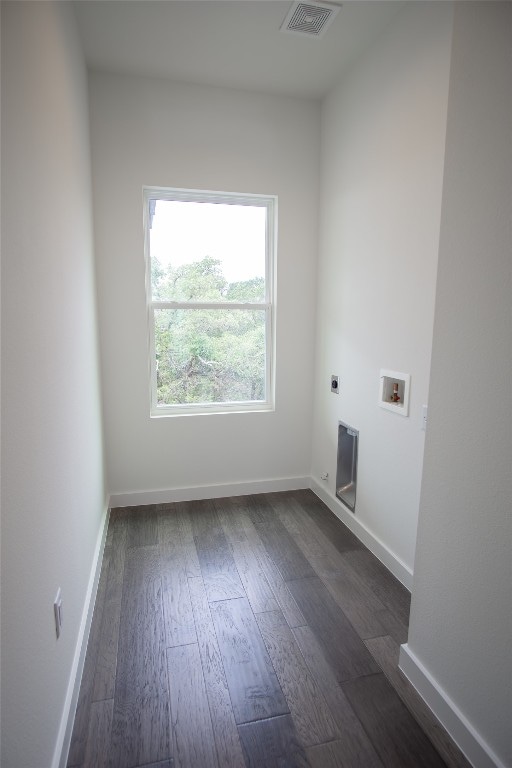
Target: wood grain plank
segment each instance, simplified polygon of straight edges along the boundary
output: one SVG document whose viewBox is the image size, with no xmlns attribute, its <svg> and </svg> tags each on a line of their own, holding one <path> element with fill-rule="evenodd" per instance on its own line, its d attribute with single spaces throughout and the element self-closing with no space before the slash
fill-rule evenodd
<svg viewBox="0 0 512 768">
<path fill-rule="evenodd" d="M 374 593 L 359 582 L 348 578 L 346 573 L 339 572 L 323 576 L 322 581 L 333 598 L 349 620 L 361 638 L 376 637 L 387 633 L 379 617 L 383 617 L 386 610 Z"/>
<path fill-rule="evenodd" d="M 286 698 L 302 746 L 308 746 L 339 738 L 341 734 L 328 707 L 318 684 L 306 665 L 296 641 L 281 612 L 277 611 L 258 615 L 257 620 L 262 636 L 282 689 Z"/>
<path fill-rule="evenodd" d="M 387 630 L 379 620 L 379 614 L 390 623 L 390 612 L 383 613 L 386 609 L 373 592 L 355 577 L 343 561 L 339 552 L 295 499 L 293 493 L 283 494 L 267 494 L 269 502 L 302 551 L 333 597 L 354 627 L 362 639 L 387 634 Z M 395 629 L 398 629 L 398 619 L 397 623 Z"/>
<path fill-rule="evenodd" d="M 407 642 L 408 638 L 408 626 L 403 623 L 397 616 L 388 609 L 385 609 L 376 613 L 376 616 L 379 622 L 385 631 L 384 635 L 391 636 L 399 645 Z"/>
<path fill-rule="evenodd" d="M 174 503 L 170 504 L 157 504 L 157 532 L 158 544 L 165 550 L 175 563 L 176 569 L 185 563 L 186 554 L 183 550 L 183 543 L 181 533 L 180 517 L 178 511 L 178 504 Z M 192 541 L 192 547 L 195 552 L 195 545 Z"/>
<path fill-rule="evenodd" d="M 311 747 L 306 750 L 306 754 L 312 768 L 357 768 L 365 768 L 363 763 L 348 762 L 343 742 L 338 741 L 328 743 Z"/>
<path fill-rule="evenodd" d="M 410 593 L 369 550 L 364 549 L 342 553 L 342 559 L 364 586 L 372 590 L 385 607 L 389 609 L 404 625 L 408 627 L 410 607 Z"/>
<path fill-rule="evenodd" d="M 192 572 L 199 575 L 200 571 L 196 548 L 192 535 L 187 536 L 188 511 L 181 504 L 157 504 L 158 542 L 160 546 L 160 567 L 162 575 L 162 598 L 164 609 L 166 644 L 170 647 L 192 643 L 197 641 L 188 585 L 188 578 Z"/>
<path fill-rule="evenodd" d="M 108 517 L 107 532 L 105 539 L 105 548 L 109 548 L 112 546 L 114 529 L 113 523 L 115 518 L 114 510 L 110 509 L 108 513 Z"/>
<path fill-rule="evenodd" d="M 268 501 L 285 527 L 289 532 L 317 574 L 321 576 L 330 574 L 338 570 L 340 559 L 340 553 L 328 539 L 317 525 L 306 513 L 291 493 L 284 494 L 279 493 L 265 495 Z"/>
<path fill-rule="evenodd" d="M 126 547 L 127 543 L 127 524 L 126 515 L 115 516 L 108 528 L 111 530 L 111 551 L 110 555 L 104 606 L 98 650 L 98 655 L 93 685 L 92 700 L 97 701 L 114 698 L 119 633 Z"/>
<path fill-rule="evenodd" d="M 105 701 L 95 702 L 91 705 L 90 716 L 87 741 L 83 768 L 108 768 L 113 710 L 113 698 Z"/>
<path fill-rule="evenodd" d="M 239 575 L 254 613 L 277 610 L 278 605 L 266 577 L 258 557 L 258 551 L 265 551 L 262 542 L 247 515 L 247 505 L 242 495 L 231 499 L 215 499 L 213 503 L 222 528 L 230 545 Z"/>
<path fill-rule="evenodd" d="M 177 504 L 177 513 L 179 521 L 181 539 L 187 559 L 188 571 L 188 577 L 194 577 L 201 575 L 200 566 L 194 539 L 192 522 L 189 511 L 191 504 L 184 502 Z"/>
<path fill-rule="evenodd" d="M 127 547 L 136 547 L 156 545 L 158 541 L 157 514 L 156 505 L 126 507 L 128 517 L 130 521 Z"/>
<path fill-rule="evenodd" d="M 187 502 L 186 506 L 191 524 L 194 539 L 197 547 L 197 538 L 203 538 L 207 541 L 211 537 L 214 541 L 219 534 L 225 535 L 222 530 L 215 506 L 215 500 L 204 499 L 195 501 Z"/>
<path fill-rule="evenodd" d="M 169 706 L 167 682 L 167 665 L 165 653 L 165 635 L 163 626 L 161 584 L 158 546 L 128 548 L 126 555 L 124 578 L 125 582 L 122 599 L 118 657 L 112 730 L 112 747 L 111 768 L 126 768 L 169 759 L 171 755 L 169 732 Z"/>
<path fill-rule="evenodd" d="M 221 655 L 219 648 L 203 582 L 201 578 L 190 578 L 189 584 L 196 629 L 207 695 L 209 703 L 218 760 L 220 768 L 245 768 L 245 764 L 239 737 L 234 717 Z"/>
<path fill-rule="evenodd" d="M 300 505 L 337 549 L 340 552 L 364 548 L 362 543 L 342 521 L 338 519 L 334 513 L 309 489 L 305 489 L 292 492 L 293 497 L 297 500 Z"/>
<path fill-rule="evenodd" d="M 363 725 L 383 763 L 394 768 L 445 768 L 446 765 L 420 727 L 411 715 L 383 674 L 377 674 L 346 681 L 342 687 L 352 707 Z"/>
<path fill-rule="evenodd" d="M 110 560 L 111 549 L 105 549 L 98 584 L 83 670 L 68 758 L 68 766 L 77 766 L 82 765 L 85 756 L 94 682 L 101 632 L 102 621 Z"/>
<path fill-rule="evenodd" d="M 304 626 L 307 622 L 296 601 L 278 569 L 266 552 L 262 554 L 258 554 L 258 558 L 266 577 L 278 604 L 290 627 Z"/>
<path fill-rule="evenodd" d="M 245 593 L 227 540 L 212 503 L 208 500 L 199 502 L 191 502 L 190 514 L 196 547 L 202 575 L 208 596 L 210 602 L 235 598 L 244 597 Z"/>
<path fill-rule="evenodd" d="M 338 682 L 362 675 L 372 674 L 380 671 L 378 666 L 372 658 L 363 642 L 319 578 L 315 577 L 287 583 L 301 610 L 323 649 Z"/>
<path fill-rule="evenodd" d="M 343 761 L 340 765 L 352 768 L 384 768 L 360 722 L 356 716 L 340 686 L 337 681 L 320 645 L 310 627 L 305 626 L 292 630 L 308 667 L 318 683 L 338 726 L 341 730 L 342 735 L 335 749 L 336 759 L 341 757 Z"/>
<path fill-rule="evenodd" d="M 364 641 L 367 646 L 392 686 L 440 754 L 449 768 L 472 768 L 459 749 L 435 717 L 430 709 L 398 668 L 399 646 L 392 637 L 384 636 Z"/>
<path fill-rule="evenodd" d="M 183 566 L 176 567 L 176 562 L 164 546 L 159 548 L 162 582 L 162 596 L 165 626 L 166 643 L 167 647 L 186 645 L 197 641 L 188 581 L 186 570 Z"/>
<path fill-rule="evenodd" d="M 234 514 L 234 508 L 230 505 L 226 505 L 226 500 L 220 499 L 213 501 L 214 508 L 230 546 L 238 573 L 254 613 L 258 613 L 273 610 L 277 610 L 278 606 L 256 554 L 255 550 L 241 521 L 239 515 Z"/>
<path fill-rule="evenodd" d="M 268 603 L 269 610 L 277 608 L 281 609 L 290 627 L 304 625 L 306 622 L 277 567 L 268 554 L 247 512 L 247 497 L 235 497 L 228 500 L 224 500 L 216 506 L 223 528 L 232 547 L 240 542 L 247 543 L 253 553 L 277 603 L 274 608 Z"/>
<path fill-rule="evenodd" d="M 214 768 L 218 765 L 209 708 L 198 646 L 192 644 L 167 649 L 169 683 L 174 751 L 174 761 L 177 768 Z"/>
<path fill-rule="evenodd" d="M 255 536 L 255 530 L 247 515 L 247 503 L 245 495 L 244 496 L 231 497 L 215 499 L 213 503 L 221 524 L 228 540 L 231 545 L 251 540 L 251 535 Z"/>
<path fill-rule="evenodd" d="M 163 504 L 157 505 L 158 531 L 158 542 L 166 551 L 169 557 L 175 564 L 177 569 L 183 568 L 187 577 L 197 577 L 201 575 L 200 567 L 192 530 L 192 526 L 189 515 L 187 503 L 183 502 Z"/>
<path fill-rule="evenodd" d="M 137 767 L 140 768 L 174 768 L 175 763 L 173 759 L 171 758 L 167 760 L 156 763 L 147 764 L 143 766 Z"/>
<path fill-rule="evenodd" d="M 274 595 L 270 587 L 261 563 L 249 542 L 240 542 L 232 547 L 234 560 L 247 597 L 254 613 L 259 613 L 276 610 L 278 609 L 278 604 Z"/>
<path fill-rule="evenodd" d="M 221 653 L 235 719 L 237 724 L 270 717 L 290 712 L 247 599 L 240 598 L 212 603 L 210 607 Z"/>
<path fill-rule="evenodd" d="M 292 718 L 288 714 L 280 717 L 275 717 L 269 720 L 254 722 L 239 726 L 239 731 L 245 753 L 247 768 L 309 768 L 309 763 L 296 732 Z"/>
<path fill-rule="evenodd" d="M 200 573 L 195 544 L 192 537 L 187 537 L 185 523 L 189 514 L 177 504 L 158 504 L 157 509 L 157 518 L 160 565 L 162 577 L 162 592 L 167 646 L 172 647 L 197 642 L 187 577 L 192 573 Z"/>
<path fill-rule="evenodd" d="M 111 508 L 109 518 L 109 525 L 114 523 L 122 518 L 126 519 L 129 513 L 130 507 L 115 507 Z M 110 533 L 107 532 L 107 539 Z"/>
<path fill-rule="evenodd" d="M 137 768 L 174 768 L 175 763 L 173 759 L 171 757 L 171 759 L 163 761 L 156 763 L 147 764 Z"/>
<path fill-rule="evenodd" d="M 316 575 L 310 564 L 291 535 L 280 521 L 264 495 L 247 496 L 247 512 L 256 530 L 268 553 L 276 565 L 285 581 L 305 578 Z"/>
</svg>

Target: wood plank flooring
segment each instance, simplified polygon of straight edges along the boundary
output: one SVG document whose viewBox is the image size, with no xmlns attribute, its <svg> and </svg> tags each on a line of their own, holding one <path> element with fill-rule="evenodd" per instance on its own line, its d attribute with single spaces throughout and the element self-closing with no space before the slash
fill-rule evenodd
<svg viewBox="0 0 512 768">
<path fill-rule="evenodd" d="M 470 768 L 468 763 L 397 669 L 399 644 L 407 639 L 409 596 L 406 590 L 310 490 L 291 492 L 112 509 L 67 765 L 72 768 L 376 768 Z"/>
</svg>

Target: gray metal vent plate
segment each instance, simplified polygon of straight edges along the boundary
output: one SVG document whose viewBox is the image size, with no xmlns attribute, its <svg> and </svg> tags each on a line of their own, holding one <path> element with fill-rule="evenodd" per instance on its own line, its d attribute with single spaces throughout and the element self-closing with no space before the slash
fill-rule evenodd
<svg viewBox="0 0 512 768">
<path fill-rule="evenodd" d="M 319 37 L 323 35 L 330 24 L 339 11 L 340 6 L 326 4 L 324 3 L 312 3 L 296 2 L 291 7 L 281 27 L 282 31 L 290 33 Z"/>
</svg>

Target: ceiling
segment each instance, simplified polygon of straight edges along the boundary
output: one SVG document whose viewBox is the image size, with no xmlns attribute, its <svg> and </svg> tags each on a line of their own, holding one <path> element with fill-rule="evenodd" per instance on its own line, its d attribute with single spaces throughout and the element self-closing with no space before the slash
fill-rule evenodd
<svg viewBox="0 0 512 768">
<path fill-rule="evenodd" d="M 372 42 L 404 4 L 398 0 L 348 0 L 322 37 L 281 33 L 280 28 L 292 2 L 279 0 L 81 0 L 74 5 L 89 69 L 138 75 L 164 77 L 184 82 L 228 87 L 321 99 L 338 80 L 351 61 Z"/>
</svg>

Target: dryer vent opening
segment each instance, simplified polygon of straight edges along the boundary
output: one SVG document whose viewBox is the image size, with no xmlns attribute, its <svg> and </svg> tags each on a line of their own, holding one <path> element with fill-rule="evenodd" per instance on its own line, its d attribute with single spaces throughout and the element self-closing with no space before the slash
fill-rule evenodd
<svg viewBox="0 0 512 768">
<path fill-rule="evenodd" d="M 358 440 L 359 432 L 348 425 L 340 421 L 338 428 L 337 474 L 336 477 L 336 496 L 353 512 L 355 512 L 357 480 Z"/>
</svg>

